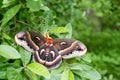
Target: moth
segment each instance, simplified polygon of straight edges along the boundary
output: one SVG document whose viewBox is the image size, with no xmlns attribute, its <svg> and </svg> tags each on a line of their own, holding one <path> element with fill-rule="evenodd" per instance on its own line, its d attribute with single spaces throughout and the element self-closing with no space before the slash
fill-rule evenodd
<svg viewBox="0 0 120 80">
<path fill-rule="evenodd" d="M 49 69 L 54 69 L 58 67 L 59 67 L 62 62 L 62 59 L 69 59 L 75 57 L 81 56 L 85 54 L 87 50 L 86 46 L 81 42 L 77 40 L 71 39 L 67 39 L 65 38 L 61 39 L 57 39 L 55 40 L 48 36 L 49 35 L 44 36 L 41 34 L 35 33 L 37 32 L 27 31 L 23 31 L 18 33 L 15 35 L 15 40 L 17 44 L 23 47 L 27 50 L 33 53 L 33 59 L 34 61 L 44 65 L 45 66 Z"/>
</svg>

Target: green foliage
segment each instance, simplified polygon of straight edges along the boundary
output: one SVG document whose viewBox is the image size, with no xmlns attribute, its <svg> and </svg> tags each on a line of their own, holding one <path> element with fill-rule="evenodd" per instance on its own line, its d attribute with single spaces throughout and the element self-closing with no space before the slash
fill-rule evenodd
<svg viewBox="0 0 120 80">
<path fill-rule="evenodd" d="M 68 32 L 68 29 L 64 27 L 57 27 L 52 29 L 48 32 L 53 33 L 64 33 Z"/>
<path fill-rule="evenodd" d="M 78 64 L 80 65 L 76 64 L 75 63 L 76 66 L 72 69 L 74 73 L 75 74 L 79 77 L 84 77 L 91 80 L 100 80 L 101 78 L 101 76 L 96 70 L 89 66 L 84 64 Z M 76 68 L 75 69 L 75 67 L 76 67 Z"/>
<path fill-rule="evenodd" d="M 27 7 L 32 11 L 39 11 L 41 8 L 41 0 L 27 0 Z"/>
<path fill-rule="evenodd" d="M 24 80 L 23 76 L 20 74 L 20 73 L 22 69 L 23 68 L 20 68 L 16 69 L 12 67 L 8 67 L 7 70 L 7 76 L 8 80 Z"/>
<path fill-rule="evenodd" d="M 3 26 L 4 27 L 7 22 L 12 18 L 15 16 L 15 15 L 19 10 L 21 6 L 20 4 L 18 5 L 17 5 L 13 7 L 4 14 L 4 16 L 2 20 L 2 25 L 1 23 L 0 32 Z"/>
<path fill-rule="evenodd" d="M 2 8 L 7 7 L 11 6 L 9 5 L 14 5 L 16 2 L 16 0 L 2 0 L 4 1 L 0 0 L 3 1 L 0 3 L 4 4 L 2 6 Z"/>
<path fill-rule="evenodd" d="M 0 55 L 6 58 L 11 59 L 16 59 L 20 58 L 20 55 L 17 50 L 10 46 L 4 45 L 0 45 Z"/>
<path fill-rule="evenodd" d="M 26 66 L 29 62 L 31 58 L 31 53 L 27 51 L 22 48 L 19 49 L 21 55 L 21 59 L 24 66 Z"/>
<path fill-rule="evenodd" d="M 41 65 L 38 63 L 31 63 L 27 65 L 27 68 L 31 70 L 33 72 L 39 75 L 41 75 L 45 77 L 49 78 L 50 75 L 48 70 L 47 70 L 45 66 Z"/>
<path fill-rule="evenodd" d="M 0 79 L 17 80 L 61 80 L 97 80 L 110 80 L 119 80 L 120 78 L 120 67 L 119 69 L 120 61 L 119 55 L 120 51 L 119 49 L 120 45 L 120 17 L 120 5 L 120 1 L 116 0 L 56 0 L 4 0 L 0 0 Z M 20 31 L 25 31 L 23 30 L 27 30 L 34 31 L 40 33 L 49 33 L 51 37 L 56 38 L 71 38 L 73 37 L 85 43 L 88 49 L 88 51 L 86 55 L 78 58 L 69 59 L 67 60 L 63 60 L 63 61 L 62 65 L 58 68 L 54 70 L 49 71 L 44 67 L 40 64 L 34 63 L 30 63 L 33 62 L 31 59 L 32 54 L 21 48 L 16 45 L 14 39 L 15 34 Z M 45 77 L 50 77 L 51 78 L 47 78 Z"/>
<path fill-rule="evenodd" d="M 69 70 L 67 70 L 65 69 L 62 74 L 61 76 L 61 80 L 74 80 L 74 76 L 73 73 Z"/>
</svg>

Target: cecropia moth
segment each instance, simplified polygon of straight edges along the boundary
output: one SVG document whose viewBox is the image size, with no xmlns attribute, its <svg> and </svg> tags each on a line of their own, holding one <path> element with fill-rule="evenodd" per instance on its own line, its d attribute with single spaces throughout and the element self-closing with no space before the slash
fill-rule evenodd
<svg viewBox="0 0 120 80">
<path fill-rule="evenodd" d="M 24 32 L 20 32 L 15 35 L 15 40 L 17 44 L 23 47 L 27 50 L 33 53 L 34 53 L 33 56 L 34 61 L 44 65 L 45 66 L 49 69 L 54 69 L 58 67 L 61 63 L 62 62 L 62 58 L 65 59 L 67 59 L 75 57 L 81 56 L 85 54 L 87 50 L 86 46 L 81 42 L 77 40 L 69 39 L 64 39 L 66 38 L 61 39 L 57 39 L 55 40 L 48 36 L 43 36 L 42 34 L 34 33 L 36 32 L 26 31 L 22 31 Z"/>
</svg>

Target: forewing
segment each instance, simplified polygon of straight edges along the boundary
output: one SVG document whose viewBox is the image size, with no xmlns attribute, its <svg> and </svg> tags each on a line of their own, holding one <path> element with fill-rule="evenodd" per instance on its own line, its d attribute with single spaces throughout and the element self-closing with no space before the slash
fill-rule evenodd
<svg viewBox="0 0 120 80">
<path fill-rule="evenodd" d="M 85 54 L 87 50 L 86 46 L 81 42 L 76 40 L 68 39 L 58 39 L 54 41 L 54 45 L 58 50 L 60 55 L 65 59 L 67 59 L 75 57 L 81 56 Z"/>
<path fill-rule="evenodd" d="M 39 49 L 39 47 L 45 43 L 45 37 L 41 34 L 36 33 L 36 32 L 27 31 L 23 31 L 18 33 L 15 35 L 15 40 L 17 44 L 23 47 L 27 50 L 31 52 L 33 52 Z"/>
</svg>

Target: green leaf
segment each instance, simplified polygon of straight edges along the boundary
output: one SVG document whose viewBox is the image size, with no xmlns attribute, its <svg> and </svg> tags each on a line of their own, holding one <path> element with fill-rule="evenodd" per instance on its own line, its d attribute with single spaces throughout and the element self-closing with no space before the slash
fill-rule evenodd
<svg viewBox="0 0 120 80">
<path fill-rule="evenodd" d="M 16 69 L 12 67 L 8 67 L 7 70 L 7 76 L 8 80 L 24 80 L 21 74 L 20 73 L 23 68 L 20 68 Z"/>
<path fill-rule="evenodd" d="M 27 67 L 29 69 L 34 73 L 39 74 L 37 75 L 41 75 L 47 78 L 51 77 L 50 76 L 50 74 L 47 68 L 41 64 L 34 62 L 35 63 L 28 64 Z"/>
<path fill-rule="evenodd" d="M 31 53 L 22 48 L 18 49 L 20 50 L 21 58 L 21 59 L 23 63 L 23 65 L 27 65 L 29 62 L 31 58 Z"/>
<path fill-rule="evenodd" d="M 25 69 L 25 72 L 28 77 L 32 80 L 39 80 L 36 74 L 29 70 L 30 69 Z"/>
<path fill-rule="evenodd" d="M 2 5 L 2 0 L 0 0 L 0 8 Z"/>
<path fill-rule="evenodd" d="M 50 10 L 49 7 L 43 5 L 42 7 L 41 5 L 41 10 L 45 10 L 46 11 Z"/>
<path fill-rule="evenodd" d="M 78 66 L 77 68 L 73 68 L 73 72 L 74 72 L 74 74 L 78 75 L 85 78 L 90 79 L 90 80 L 100 80 L 101 79 L 101 75 L 93 68 L 92 67 L 84 64 L 74 64 Z M 78 67 L 80 67 L 78 68 Z M 79 69 L 80 68 L 80 69 Z"/>
<path fill-rule="evenodd" d="M 65 69 L 62 74 L 61 76 L 61 80 L 74 80 L 74 76 L 72 72 L 68 69 Z"/>
<path fill-rule="evenodd" d="M 8 21 L 14 17 L 19 10 L 21 6 L 19 3 L 18 5 L 16 5 L 7 11 L 4 15 L 3 20 L 2 18 L 2 23 L 0 29 L 1 32 L 1 29 L 5 26 Z"/>
<path fill-rule="evenodd" d="M 64 70 L 65 66 L 66 65 L 62 63 L 61 66 L 60 66 L 56 69 L 51 70 L 51 73 L 55 74 L 56 73 L 60 73 L 61 74 Z"/>
<path fill-rule="evenodd" d="M 3 58 L 5 57 L 0 56 L 0 64 L 7 61 L 9 59 Z"/>
<path fill-rule="evenodd" d="M 41 8 L 41 0 L 27 0 L 27 7 L 30 8 L 31 11 L 39 11 Z"/>
<path fill-rule="evenodd" d="M 0 71 L 0 79 L 5 79 L 6 77 L 6 71 Z"/>
<path fill-rule="evenodd" d="M 16 49 L 10 46 L 6 45 L 0 45 L 0 55 L 6 58 L 11 59 L 16 59 L 20 58 L 20 55 Z"/>
<path fill-rule="evenodd" d="M 12 38 L 10 36 L 5 33 L 3 33 L 3 38 L 10 40 Z"/>
<path fill-rule="evenodd" d="M 67 38 L 71 38 L 72 36 L 72 26 L 69 22 L 65 27 L 67 30 L 68 28 L 68 34 L 64 37 Z"/>
<path fill-rule="evenodd" d="M 70 79 L 67 80 L 74 80 L 74 76 L 72 71 L 69 70 L 69 74 L 68 78 Z"/>
<path fill-rule="evenodd" d="M 64 70 L 65 68 L 65 64 L 61 64 L 61 66 L 56 69 L 51 70 L 51 76 L 49 80 L 60 80 L 61 78 L 61 74 Z"/>
<path fill-rule="evenodd" d="M 68 32 L 68 29 L 64 27 L 55 27 L 57 28 L 50 29 L 49 32 L 52 33 L 64 33 Z"/>
<path fill-rule="evenodd" d="M 52 72 L 51 71 L 51 75 L 50 79 L 46 79 L 49 80 L 60 80 L 61 76 L 61 73 L 57 72 L 56 73 Z"/>
<path fill-rule="evenodd" d="M 2 9 L 3 8 L 7 7 L 16 3 L 16 0 L 3 0 L 2 4 L 3 3 Z"/>
<path fill-rule="evenodd" d="M 52 11 L 48 10 L 50 11 L 46 11 L 44 14 L 45 18 L 45 27 L 47 30 L 52 29 L 50 28 L 54 26 L 50 26 L 54 24 L 54 17 Z"/>
<path fill-rule="evenodd" d="M 68 72 L 70 71 L 65 69 L 62 74 L 61 76 L 61 80 L 68 80 Z"/>
<path fill-rule="evenodd" d="M 14 65 L 19 66 L 21 66 L 22 63 L 20 59 L 18 59 L 14 61 Z"/>
<path fill-rule="evenodd" d="M 91 63 L 90 55 L 88 54 L 84 55 L 80 58 L 89 63 Z"/>
<path fill-rule="evenodd" d="M 70 59 L 66 59 L 66 62 L 70 64 L 75 63 L 76 62 L 76 58 L 72 58 Z"/>
<path fill-rule="evenodd" d="M 101 78 L 99 73 L 95 70 L 91 70 L 87 71 L 81 71 L 80 74 L 81 76 L 87 78 L 91 80 L 100 80 Z"/>
</svg>

